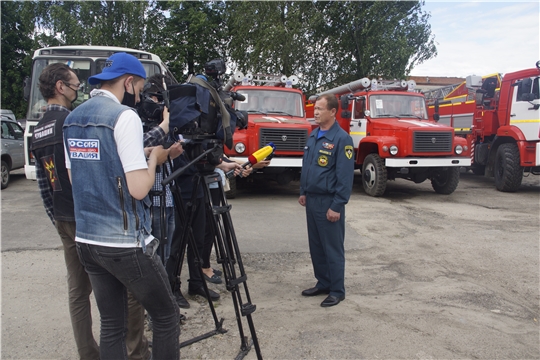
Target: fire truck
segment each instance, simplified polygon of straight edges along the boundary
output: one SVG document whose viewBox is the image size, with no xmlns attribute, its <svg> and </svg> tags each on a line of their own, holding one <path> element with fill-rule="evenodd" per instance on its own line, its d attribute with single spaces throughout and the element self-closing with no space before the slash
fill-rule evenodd
<svg viewBox="0 0 540 360">
<path fill-rule="evenodd" d="M 224 91 L 231 91 L 243 96 L 244 100 L 236 100 L 233 104 L 234 109 L 248 112 L 248 126 L 244 129 L 236 129 L 233 136 L 233 146 L 231 150 L 224 148 L 225 153 L 229 158 L 245 163 L 249 155 L 271 142 L 275 145 L 274 155 L 269 166 L 255 171 L 249 178 L 260 177 L 276 181 L 281 185 L 287 184 L 291 181 L 298 179 L 302 165 L 303 150 L 311 129 L 304 112 L 304 95 L 302 91 L 293 87 L 300 80 L 295 76 L 256 74 L 236 72 L 224 87 Z M 232 198 L 236 195 L 236 182 L 243 180 L 232 178 L 230 182 L 230 189 L 227 193 L 227 197 Z"/>
<path fill-rule="evenodd" d="M 364 78 L 310 97 L 311 104 L 322 94 L 332 94 L 339 98 L 341 111 L 335 116 L 339 125 L 352 136 L 355 147 L 355 167 L 361 170 L 363 188 L 368 195 L 378 197 L 384 194 L 388 180 L 399 178 L 410 180 L 420 184 L 429 178 L 435 192 L 441 194 L 452 194 L 458 186 L 460 167 L 470 166 L 469 152 L 465 139 L 455 136 L 453 128 L 428 119 L 428 115 L 424 95 L 416 91 L 414 81 L 389 81 Z M 305 107 L 311 118 L 313 111 L 312 104 Z"/>
<path fill-rule="evenodd" d="M 26 121 L 26 129 L 24 137 L 25 161 L 25 174 L 27 179 L 36 180 L 35 165 L 35 160 L 30 150 L 33 130 L 45 110 L 47 104 L 39 90 L 38 81 L 42 71 L 47 65 L 60 62 L 65 64 L 75 71 L 84 89 L 78 91 L 78 98 L 74 103 L 74 107 L 89 99 L 89 94 L 94 87 L 88 83 L 88 77 L 100 73 L 104 67 L 106 59 L 111 55 L 117 52 L 126 52 L 138 58 L 144 66 L 148 77 L 158 73 L 162 73 L 174 78 L 165 65 L 158 56 L 148 52 L 127 48 L 108 46 L 65 46 L 51 47 L 39 49 L 34 52 L 31 78 L 25 79 L 24 88 L 24 97 L 28 102 L 28 109 Z"/>
<path fill-rule="evenodd" d="M 468 76 L 465 81 L 440 101 L 438 99 L 427 110 L 443 123 L 453 127 L 458 135 L 466 139 L 471 150 L 471 169 L 476 174 L 494 178 L 497 191 L 514 192 L 518 190 L 524 176 L 531 174 L 540 175 L 540 122 L 539 117 L 540 97 L 539 90 L 540 60 L 534 68 L 508 73 L 503 76 L 496 74 L 485 76 Z"/>
</svg>

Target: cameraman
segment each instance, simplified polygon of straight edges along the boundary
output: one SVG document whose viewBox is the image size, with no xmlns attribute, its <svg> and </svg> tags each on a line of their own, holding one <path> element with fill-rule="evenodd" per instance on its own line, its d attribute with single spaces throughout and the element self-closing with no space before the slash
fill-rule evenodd
<svg viewBox="0 0 540 360">
<path fill-rule="evenodd" d="M 204 254 L 206 219 L 203 185 L 202 183 L 197 188 L 195 195 L 195 200 L 191 205 L 191 222 L 190 224 L 198 253 L 200 257 Z M 195 251 L 188 242 L 187 251 L 187 257 L 189 273 L 189 278 L 188 293 L 191 295 L 198 295 L 206 297 L 199 269 L 202 263 L 200 259 L 195 260 Z M 184 204 L 184 213 L 188 215 L 188 203 L 192 202 L 193 195 L 195 191 L 195 182 L 199 173 L 196 165 L 192 165 L 175 180 L 180 188 L 180 195 Z M 171 254 L 169 260 L 166 265 L 166 269 L 170 279 L 174 278 L 175 266 L 179 261 L 180 247 L 182 242 L 179 235 L 183 233 L 182 224 L 177 224 L 175 233 L 179 239 L 175 238 L 171 245 Z M 175 170 L 184 167 L 191 161 L 185 153 L 173 161 Z M 240 164 L 223 162 L 216 166 L 226 171 L 235 170 L 240 174 L 241 168 Z M 220 294 L 208 288 L 211 301 L 216 301 L 220 299 Z M 186 303 L 178 306 L 187 308 L 191 305 L 184 299 Z M 173 289 L 173 293 L 181 295 L 180 289 Z"/>
</svg>

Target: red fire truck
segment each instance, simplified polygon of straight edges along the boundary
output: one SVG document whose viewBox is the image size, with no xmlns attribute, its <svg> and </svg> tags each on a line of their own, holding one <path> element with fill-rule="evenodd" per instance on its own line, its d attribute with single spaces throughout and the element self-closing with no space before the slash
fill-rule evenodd
<svg viewBox="0 0 540 360">
<path fill-rule="evenodd" d="M 466 81 L 445 97 L 443 101 L 435 100 L 435 104 L 429 107 L 428 111 L 436 117 L 440 118 L 439 122 L 453 127 L 458 135 L 466 138 L 471 152 L 471 169 L 476 174 L 494 178 L 496 187 L 499 191 L 514 192 L 520 188 L 523 176 L 530 174 L 540 175 L 540 122 L 539 117 L 540 97 L 539 90 L 540 60 L 534 68 L 508 73 L 503 76 L 496 74 L 485 76 L 468 76 Z"/>
<path fill-rule="evenodd" d="M 299 178 L 302 162 L 303 150 L 311 129 L 304 112 L 304 96 L 301 90 L 292 87 L 298 83 L 298 77 L 294 76 L 287 77 L 283 75 L 244 74 L 238 71 L 223 88 L 227 91 L 232 91 L 244 96 L 246 100 L 234 102 L 233 107 L 237 110 L 242 110 L 248 113 L 248 127 L 242 130 L 236 129 L 234 133 L 232 150 L 224 149 L 227 156 L 243 163 L 247 161 L 247 157 L 255 151 L 271 142 L 275 145 L 274 155 L 269 166 L 255 172 L 250 177 L 264 177 L 268 179 L 275 180 L 282 185 Z M 230 190 L 226 193 L 229 198 L 235 197 L 237 179 L 232 178 L 230 182 Z"/>
<path fill-rule="evenodd" d="M 470 166 L 469 153 L 465 139 L 454 136 L 454 129 L 450 126 L 439 124 L 428 118 L 424 95 L 416 91 L 414 81 L 387 81 L 364 78 L 324 92 L 318 95 L 329 93 L 339 97 L 341 111 L 338 111 L 337 120 L 342 128 L 352 136 L 355 147 L 355 160 L 356 168 L 361 169 L 363 186 L 366 193 L 375 197 L 383 195 L 386 189 L 387 180 L 401 178 L 420 183 L 430 178 L 434 191 L 440 194 L 452 194 L 459 184 L 459 169 L 463 166 Z M 305 106 L 311 117 L 313 112 L 312 106 Z M 309 99 L 314 102 L 318 94 Z"/>
</svg>

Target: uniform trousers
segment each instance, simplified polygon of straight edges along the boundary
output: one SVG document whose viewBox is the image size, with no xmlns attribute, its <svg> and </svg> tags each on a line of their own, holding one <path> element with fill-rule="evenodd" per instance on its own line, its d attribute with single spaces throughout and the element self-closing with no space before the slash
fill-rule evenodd
<svg viewBox="0 0 540 360">
<path fill-rule="evenodd" d="M 306 214 L 309 246 L 315 277 L 317 281 L 316 287 L 323 290 L 329 290 L 332 296 L 340 297 L 345 295 L 344 278 L 345 266 L 344 245 L 345 223 L 345 214 L 344 207 L 340 214 L 340 219 L 336 222 L 330 222 L 327 218 L 326 214 L 332 203 L 333 199 L 333 195 L 313 194 L 306 194 Z"/>
</svg>

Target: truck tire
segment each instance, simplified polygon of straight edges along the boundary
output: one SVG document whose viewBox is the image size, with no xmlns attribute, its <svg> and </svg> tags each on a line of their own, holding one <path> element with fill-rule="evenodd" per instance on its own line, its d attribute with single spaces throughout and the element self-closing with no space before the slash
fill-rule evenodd
<svg viewBox="0 0 540 360">
<path fill-rule="evenodd" d="M 495 183 L 497 190 L 505 192 L 514 192 L 518 190 L 522 183 L 523 173 L 520 163 L 520 154 L 517 145 L 513 143 L 505 143 L 498 148 L 495 159 L 494 172 Z"/>
<path fill-rule="evenodd" d="M 237 193 L 236 177 L 234 176 L 229 179 L 229 188 L 231 188 L 227 191 L 225 193 L 227 199 L 233 199 L 236 197 Z"/>
<path fill-rule="evenodd" d="M 367 156 L 364 161 L 362 169 L 362 181 L 363 187 L 366 193 L 371 196 L 376 197 L 383 195 L 385 191 L 387 182 L 387 170 L 385 166 L 383 161 L 378 154 L 373 153 Z"/>
<path fill-rule="evenodd" d="M 7 188 L 10 180 L 10 170 L 9 166 L 6 161 L 1 161 L 1 189 L 3 189 Z"/>
<path fill-rule="evenodd" d="M 460 169 L 459 167 L 448 167 L 450 168 L 441 169 L 437 171 L 435 175 L 431 179 L 431 183 L 433 188 L 436 193 L 448 195 L 454 192 L 457 187 L 459 183 Z"/>
</svg>

